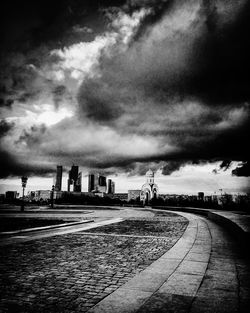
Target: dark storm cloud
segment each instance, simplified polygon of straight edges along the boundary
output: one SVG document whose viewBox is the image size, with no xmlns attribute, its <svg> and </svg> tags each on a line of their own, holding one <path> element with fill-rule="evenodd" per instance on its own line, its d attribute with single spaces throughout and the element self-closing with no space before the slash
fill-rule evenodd
<svg viewBox="0 0 250 313">
<path fill-rule="evenodd" d="M 38 164 L 32 164 L 32 162 L 29 163 L 25 162 L 21 162 L 11 154 L 6 151 L 2 151 L 0 148 L 0 178 L 4 178 L 13 176 L 13 177 L 26 175 L 27 176 L 36 176 L 34 175 L 43 176 L 51 176 L 51 175 L 55 170 L 54 166 L 50 166 L 42 164 L 36 163 Z"/>
<path fill-rule="evenodd" d="M 232 162 L 229 160 L 225 160 L 220 164 L 220 168 L 224 170 L 225 171 L 229 168 Z"/>
<path fill-rule="evenodd" d="M 12 122 L 10 123 L 3 119 L 4 120 L 0 120 L 0 138 L 5 136 L 14 126 L 15 124 Z"/>
<path fill-rule="evenodd" d="M 223 159 L 242 160 L 248 156 L 247 146 L 243 144 L 249 131 L 249 72 L 250 68 L 249 51 L 250 45 L 248 31 L 250 27 L 249 4 L 245 4 L 244 10 L 237 12 L 239 4 L 230 1 L 226 3 L 219 1 L 174 1 L 169 4 L 157 21 L 137 36 L 126 51 L 115 50 L 115 54 L 104 56 L 101 60 L 98 88 L 93 88 L 94 92 L 88 92 L 96 82 L 96 78 L 84 81 L 80 89 L 78 97 L 80 108 L 84 115 L 96 122 L 103 122 L 112 127 L 116 127 L 117 131 L 155 136 L 155 140 L 160 140 L 163 145 L 164 140 L 178 147 L 172 155 L 166 152 L 165 159 L 190 160 L 219 160 Z M 190 100 L 199 104 L 190 112 L 183 114 L 188 107 Z M 197 7 L 196 16 L 192 15 L 192 6 L 189 9 L 189 4 Z M 180 106 L 179 111 L 175 111 L 176 104 Z"/>
<path fill-rule="evenodd" d="M 5 92 L 4 105 L 8 99 L 26 102 L 44 96 L 51 95 L 57 108 L 63 99 L 71 104 L 71 100 L 67 85 L 42 76 L 39 70 L 46 64 L 59 64 L 61 60 L 57 54 L 50 55 L 51 49 L 60 49 L 65 52 L 73 43 L 98 41 L 96 35 L 107 38 L 125 27 L 127 34 L 138 17 L 134 13 L 143 11 L 144 15 L 138 25 L 132 32 L 129 42 L 119 40 L 114 44 L 102 49 L 100 58 L 88 77 L 84 77 L 78 92 L 79 120 L 73 120 L 51 127 L 49 136 L 47 130 L 36 126 L 22 132 L 15 144 L 42 151 L 45 157 L 53 157 L 57 161 L 61 157 L 66 164 L 73 159 L 80 165 L 105 170 L 120 169 L 128 173 L 145 174 L 148 163 L 155 170 L 161 167 L 163 174 L 168 175 L 190 162 L 217 160 L 247 160 L 249 156 L 246 146 L 249 123 L 250 110 L 249 75 L 250 66 L 249 55 L 249 4 L 245 5 L 244 10 L 238 12 L 241 1 L 161 0 L 101 1 L 59 0 L 52 3 L 47 1 L 33 1 L 29 6 L 26 2 L 18 15 L 13 13 L 10 6 L 8 12 L 9 18 L 2 19 L 8 31 L 2 38 L 5 53 L 9 49 L 13 51 L 8 63 L 5 54 L 3 88 Z M 112 12 L 110 21 L 107 12 Z M 19 9 L 19 3 L 14 11 Z"/>
<path fill-rule="evenodd" d="M 7 1 L 3 0 L 1 6 L 1 35 L 0 39 L 2 44 L 2 48 L 8 48 L 8 50 L 28 51 L 31 49 L 40 45 L 47 44 L 57 47 L 64 46 L 65 43 L 70 44 L 81 38 L 77 37 L 70 37 L 68 31 L 78 24 L 89 26 L 93 26 L 95 31 L 101 31 L 102 23 L 97 23 L 103 17 L 99 9 L 115 5 L 120 6 L 127 1 L 117 0 L 55 0 L 51 1 L 47 0 L 38 0 L 34 1 L 28 0 L 24 1 L 14 0 Z M 81 40 L 85 39 L 82 36 Z"/>
<path fill-rule="evenodd" d="M 208 32 L 206 40 L 200 48 L 201 54 L 199 62 L 204 61 L 199 72 L 190 79 L 186 88 L 193 94 L 198 95 L 211 104 L 215 105 L 228 103 L 229 104 L 241 103 L 250 99 L 250 92 L 248 87 L 249 83 L 249 78 L 248 74 L 250 69 L 250 62 L 249 58 L 250 48 L 250 41 L 248 31 L 250 24 L 250 4 L 248 2 L 236 21 L 222 30 L 216 23 L 211 21 L 213 28 L 208 27 Z M 216 13 L 216 8 L 208 17 L 208 21 L 213 18 Z M 220 16 L 216 17 L 219 22 Z"/>
<path fill-rule="evenodd" d="M 11 99 L 5 99 L 5 95 L 3 98 L 0 98 L 0 107 L 6 107 L 10 108 L 12 105 L 14 101 Z"/>
<path fill-rule="evenodd" d="M 110 89 L 107 83 L 105 86 L 102 82 L 98 81 L 98 79 L 91 79 L 85 82 L 82 86 L 78 97 L 78 101 L 82 104 L 84 108 L 83 112 L 85 116 L 89 119 L 95 120 L 101 122 L 107 122 L 114 119 L 118 118 L 122 113 L 121 108 L 119 108 L 118 100 L 115 96 L 113 92 L 113 85 Z"/>
<path fill-rule="evenodd" d="M 162 174 L 165 175 L 169 175 L 176 171 L 177 171 L 183 166 L 187 163 L 186 162 L 180 161 L 171 161 L 167 162 L 163 167 L 162 170 Z"/>
<path fill-rule="evenodd" d="M 244 162 L 243 161 L 242 165 L 233 170 L 232 173 L 235 176 L 250 176 L 250 162 L 248 161 Z"/>
<path fill-rule="evenodd" d="M 64 47 L 80 41 L 92 41 L 98 32 L 103 32 L 106 26 L 104 17 L 100 9 L 114 4 L 121 5 L 126 1 L 90 0 L 55 0 L 51 1 L 45 0 L 29 1 L 31 0 L 23 1 L 13 0 L 7 1 L 3 0 L 1 4 L 0 17 L 0 82 L 0 97 L 1 99 L 0 106 L 10 107 L 14 101 L 25 102 L 39 97 L 40 93 L 50 89 L 52 82 L 48 79 L 41 77 L 39 71 L 44 64 L 50 64 L 57 62 L 55 55 L 50 55 L 51 50 Z M 92 30 L 79 35 L 75 30 L 75 25 L 81 26 Z M 58 96 L 55 99 L 55 105 L 58 106 Z"/>
</svg>

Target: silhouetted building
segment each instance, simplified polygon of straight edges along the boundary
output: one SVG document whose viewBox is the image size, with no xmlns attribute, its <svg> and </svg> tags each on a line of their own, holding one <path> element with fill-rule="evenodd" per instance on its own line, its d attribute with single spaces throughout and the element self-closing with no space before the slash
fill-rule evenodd
<svg viewBox="0 0 250 313">
<path fill-rule="evenodd" d="M 110 194 L 111 192 L 111 186 L 112 180 L 110 179 L 108 179 L 107 189 L 107 193 Z"/>
<path fill-rule="evenodd" d="M 76 182 L 78 178 L 78 173 L 79 167 L 74 165 L 73 164 L 69 173 L 69 178 L 74 181 Z"/>
<path fill-rule="evenodd" d="M 93 192 L 91 191 L 95 190 L 95 175 L 93 174 L 89 174 L 88 177 L 88 192 Z"/>
<path fill-rule="evenodd" d="M 78 171 L 79 167 L 74 165 L 72 165 L 70 172 L 69 170 L 68 185 L 68 191 L 75 191 L 75 187 L 78 179 Z"/>
<path fill-rule="evenodd" d="M 56 180 L 55 185 L 55 191 L 61 191 L 62 185 L 62 179 L 63 167 L 61 166 L 57 166 Z"/>
<path fill-rule="evenodd" d="M 82 182 L 82 175 L 81 171 L 78 175 L 78 177 L 75 184 L 74 185 L 73 191 L 76 192 L 81 192 Z"/>
<path fill-rule="evenodd" d="M 5 199 L 8 200 L 12 200 L 16 199 L 18 195 L 17 191 L 6 191 L 5 195 Z"/>
<path fill-rule="evenodd" d="M 199 200 L 203 201 L 204 199 L 204 192 L 198 192 L 198 200 Z"/>
<path fill-rule="evenodd" d="M 106 177 L 101 175 L 99 175 L 99 186 L 105 187 L 104 186 L 106 187 L 107 183 L 106 185 Z"/>
<path fill-rule="evenodd" d="M 115 182 L 113 181 L 111 181 L 111 194 L 115 194 Z"/>
<path fill-rule="evenodd" d="M 107 186 L 106 177 L 101 175 L 95 174 L 89 174 L 88 189 L 89 192 L 95 192 L 106 193 L 107 191 Z"/>
<path fill-rule="evenodd" d="M 110 194 L 114 194 L 115 192 L 115 183 L 110 179 L 108 179 L 107 189 L 107 193 Z"/>
</svg>

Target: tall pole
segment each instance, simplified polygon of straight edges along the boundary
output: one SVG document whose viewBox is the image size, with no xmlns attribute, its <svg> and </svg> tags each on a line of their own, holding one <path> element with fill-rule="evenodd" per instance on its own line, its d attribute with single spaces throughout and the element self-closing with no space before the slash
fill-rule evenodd
<svg viewBox="0 0 250 313">
<path fill-rule="evenodd" d="M 53 210 L 54 206 L 54 191 L 55 187 L 53 184 L 51 194 L 51 207 Z"/>
<path fill-rule="evenodd" d="M 24 177 L 21 177 L 22 186 L 23 190 L 22 200 L 21 207 L 21 212 L 25 211 L 24 210 L 24 193 L 28 178 L 29 177 L 22 176 Z"/>
</svg>

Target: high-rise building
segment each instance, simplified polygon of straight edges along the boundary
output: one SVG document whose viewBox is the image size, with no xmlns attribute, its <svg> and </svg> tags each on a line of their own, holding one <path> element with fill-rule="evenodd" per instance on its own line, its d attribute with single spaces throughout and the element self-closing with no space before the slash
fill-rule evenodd
<svg viewBox="0 0 250 313">
<path fill-rule="evenodd" d="M 110 194 L 111 194 L 111 188 L 112 180 L 110 179 L 108 179 L 107 189 L 107 193 Z"/>
<path fill-rule="evenodd" d="M 78 178 L 78 173 L 79 167 L 75 165 L 72 165 L 71 169 L 69 173 L 69 179 L 74 180 L 72 181 L 76 182 Z"/>
<path fill-rule="evenodd" d="M 62 179 L 63 167 L 61 166 L 57 166 L 56 178 L 55 187 L 55 191 L 61 191 L 62 185 Z"/>
<path fill-rule="evenodd" d="M 115 182 L 113 181 L 111 181 L 111 194 L 115 194 Z"/>
<path fill-rule="evenodd" d="M 106 193 L 107 191 L 107 184 L 106 177 L 98 174 L 89 174 L 88 179 L 88 192 L 94 192 L 92 191 Z"/>
<path fill-rule="evenodd" d="M 81 171 L 78 175 L 78 177 L 75 183 L 74 184 L 74 191 L 77 192 L 81 192 L 82 182 L 82 175 Z"/>
<path fill-rule="evenodd" d="M 101 175 L 99 175 L 99 183 L 98 181 L 99 186 L 105 187 L 104 186 L 106 187 L 107 183 L 106 182 L 106 177 Z"/>
<path fill-rule="evenodd" d="M 108 179 L 107 189 L 107 193 L 110 194 L 114 194 L 115 192 L 115 183 L 110 179 Z"/>
<path fill-rule="evenodd" d="M 69 170 L 68 185 L 68 191 L 71 192 L 69 191 L 75 191 L 76 181 L 77 183 L 78 177 L 78 173 L 79 167 L 74 165 L 72 165 L 70 172 Z M 73 190 L 72 190 L 71 185 L 73 185 Z"/>
<path fill-rule="evenodd" d="M 93 192 L 91 191 L 95 190 L 95 175 L 93 174 L 89 174 L 88 177 L 88 192 Z"/>
</svg>

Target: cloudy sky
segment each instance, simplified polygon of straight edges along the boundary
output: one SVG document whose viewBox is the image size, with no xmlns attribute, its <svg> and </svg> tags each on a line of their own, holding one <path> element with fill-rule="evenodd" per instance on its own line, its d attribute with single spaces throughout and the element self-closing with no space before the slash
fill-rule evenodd
<svg viewBox="0 0 250 313">
<path fill-rule="evenodd" d="M 8 0 L 1 4 L 0 105 L 0 180 L 2 191 L 15 185 L 20 185 L 20 177 L 27 174 L 29 178 L 28 185 L 30 189 L 41 187 L 50 189 L 57 164 L 64 165 L 65 173 L 73 163 L 79 165 L 84 175 L 91 171 L 104 173 L 115 180 L 117 191 L 124 192 L 130 189 L 139 189 L 144 181 L 145 173 L 149 167 L 155 171 L 161 193 L 195 193 L 202 190 L 213 193 L 222 189 L 229 192 L 246 192 L 250 190 L 248 141 L 250 112 L 250 46 L 249 41 L 250 5 L 248 0 L 48 0 L 25 1 Z M 85 178 L 83 191 L 87 190 L 87 182 Z"/>
</svg>

